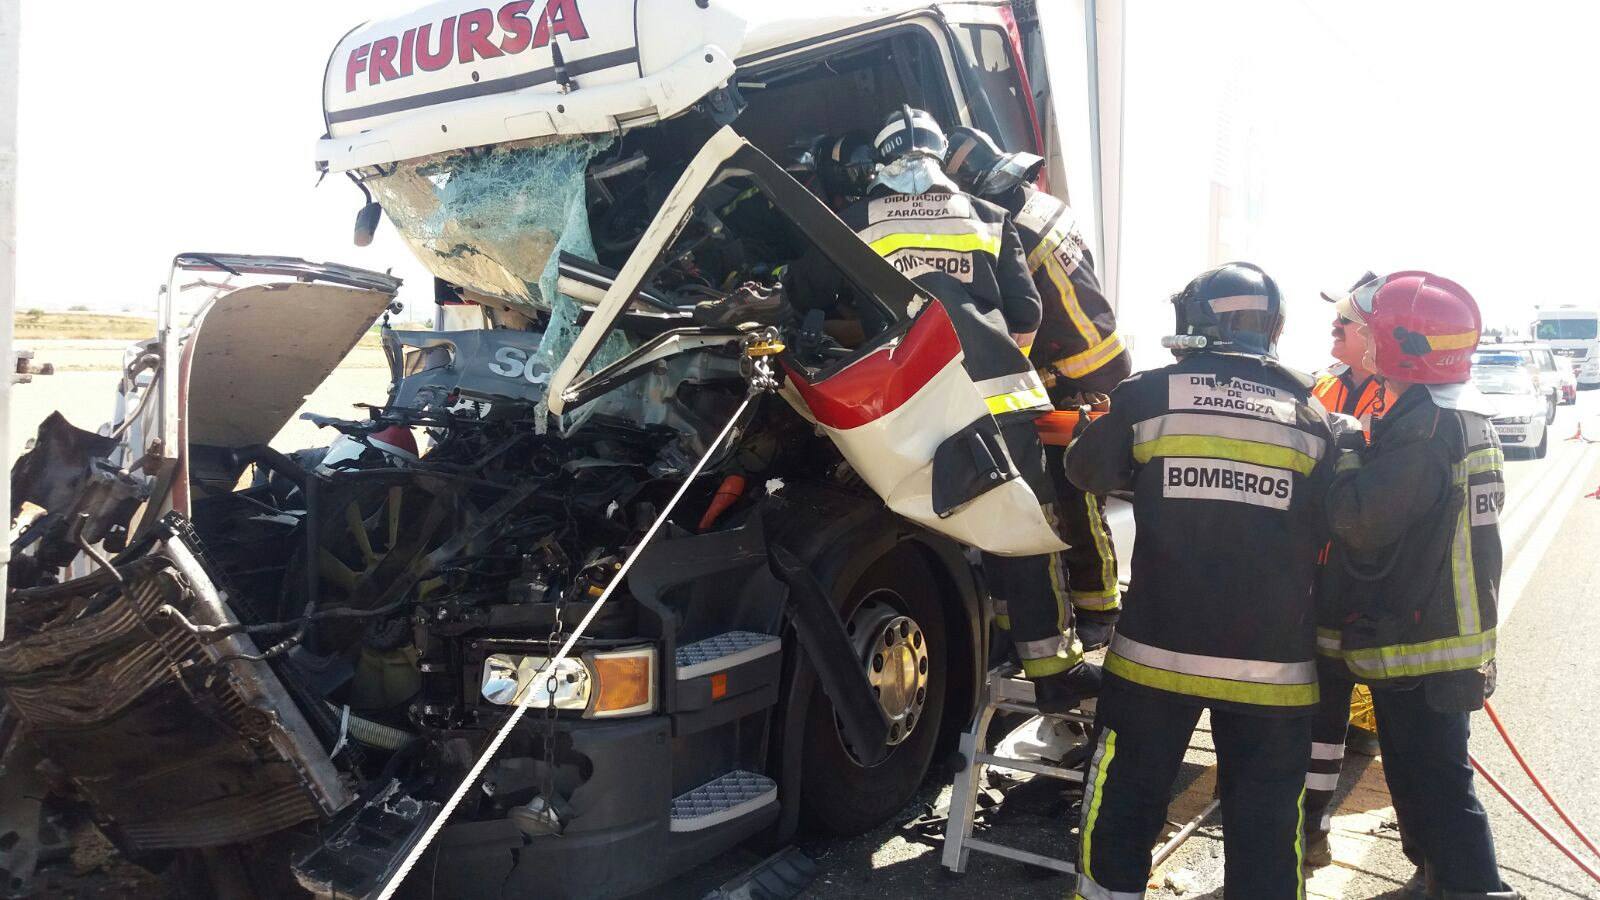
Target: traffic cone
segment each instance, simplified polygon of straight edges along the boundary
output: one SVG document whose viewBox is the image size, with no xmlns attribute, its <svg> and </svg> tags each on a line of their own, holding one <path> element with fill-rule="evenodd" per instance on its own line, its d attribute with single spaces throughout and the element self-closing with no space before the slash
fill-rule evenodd
<svg viewBox="0 0 1600 900">
<path fill-rule="evenodd" d="M 1577 424 L 1577 428 L 1574 434 L 1567 439 L 1567 441 L 1586 441 L 1582 431 L 1582 422 L 1580 418 Z"/>
</svg>

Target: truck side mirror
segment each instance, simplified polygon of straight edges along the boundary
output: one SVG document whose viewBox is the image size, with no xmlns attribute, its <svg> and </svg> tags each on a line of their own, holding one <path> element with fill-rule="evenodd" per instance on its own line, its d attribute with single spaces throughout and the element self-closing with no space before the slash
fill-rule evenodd
<svg viewBox="0 0 1600 900">
<path fill-rule="evenodd" d="M 359 211 L 355 220 L 354 237 L 355 246 L 364 247 L 369 245 L 372 241 L 381 218 L 382 208 L 377 202 L 373 201 L 364 205 Z"/>
</svg>

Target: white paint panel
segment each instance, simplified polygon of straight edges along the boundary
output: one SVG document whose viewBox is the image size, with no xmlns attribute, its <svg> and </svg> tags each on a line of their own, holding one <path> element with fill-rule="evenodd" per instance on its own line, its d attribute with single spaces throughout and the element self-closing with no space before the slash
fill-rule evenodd
<svg viewBox="0 0 1600 900">
<path fill-rule="evenodd" d="M 1037 555 L 1066 549 L 1040 509 L 1039 499 L 1020 477 L 987 492 L 942 519 L 932 511 L 932 477 L 934 452 L 944 440 L 987 414 L 987 407 L 957 356 L 938 373 L 918 393 L 899 408 L 871 422 L 849 429 L 823 428 L 855 470 L 893 511 L 935 532 L 995 554 L 1011 556 Z"/>
</svg>

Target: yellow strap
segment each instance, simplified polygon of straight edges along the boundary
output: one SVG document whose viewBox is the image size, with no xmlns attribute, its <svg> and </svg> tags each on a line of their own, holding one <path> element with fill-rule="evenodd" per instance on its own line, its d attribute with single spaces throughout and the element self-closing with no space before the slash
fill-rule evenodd
<svg viewBox="0 0 1600 900">
<path fill-rule="evenodd" d="M 1318 701 L 1318 687 L 1316 682 L 1297 684 L 1269 684 L 1208 677 L 1159 669 L 1134 662 L 1114 653 L 1108 653 L 1104 665 L 1105 671 L 1136 684 L 1184 695 L 1252 705 L 1282 707 L 1298 707 L 1315 705 Z"/>
<path fill-rule="evenodd" d="M 1230 460 L 1292 470 L 1308 477 L 1315 470 L 1316 460 L 1311 456 L 1287 447 L 1244 440 L 1203 435 L 1168 435 L 1134 445 L 1133 452 L 1136 462 L 1143 464 L 1156 457 L 1198 457 Z"/>
<path fill-rule="evenodd" d="M 998 259 L 1002 239 L 997 236 L 993 237 L 971 232 L 958 234 L 937 234 L 910 232 L 889 234 L 868 244 L 878 254 L 885 257 L 900 250 L 915 249 L 942 250 L 956 252 L 985 252 Z"/>
</svg>

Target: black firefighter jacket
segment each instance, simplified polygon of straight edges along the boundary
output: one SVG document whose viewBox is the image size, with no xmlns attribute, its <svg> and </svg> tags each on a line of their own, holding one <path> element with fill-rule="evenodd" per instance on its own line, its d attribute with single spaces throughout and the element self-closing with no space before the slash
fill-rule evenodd
<svg viewBox="0 0 1600 900">
<path fill-rule="evenodd" d="M 1497 521 L 1504 499 L 1503 454 L 1492 424 L 1480 413 L 1441 407 L 1427 387 L 1414 385 L 1372 426 L 1370 447 L 1341 457 L 1328 497 L 1328 513 L 1334 539 L 1324 584 L 1317 649 L 1326 657 L 1341 658 L 1357 680 L 1379 687 L 1407 685 L 1419 677 L 1427 687 L 1430 705 L 1443 710 L 1476 709 L 1483 703 L 1483 670 L 1494 658 L 1498 591 L 1502 554 Z"/>
<path fill-rule="evenodd" d="M 1135 375 L 1112 391 L 1110 412 L 1090 425 L 1066 452 L 1068 479 L 1089 494 L 1132 489 L 1137 527 L 1130 588 L 1124 596 L 1124 611 L 1104 665 L 1107 678 L 1203 705 L 1265 715 L 1309 713 L 1318 699 L 1313 588 L 1317 556 L 1327 539 L 1322 499 L 1332 469 L 1333 449 L 1325 412 L 1310 399 L 1311 378 L 1266 359 L 1234 354 L 1194 353 L 1171 366 Z"/>
<path fill-rule="evenodd" d="M 1030 353 L 1031 362 L 1045 375 L 1055 397 L 1087 392 L 1107 393 L 1131 373 L 1131 357 L 1117 329 L 1116 318 L 1093 269 L 1093 260 L 1083 242 L 1074 211 L 1059 199 L 1024 183 L 993 199 L 1010 214 L 1020 236 L 1027 264 L 1043 302 L 1042 319 Z"/>
</svg>

